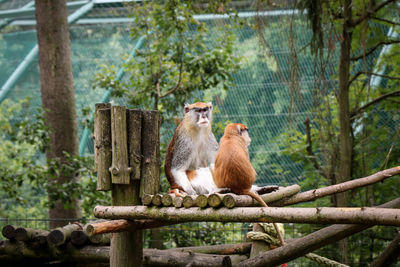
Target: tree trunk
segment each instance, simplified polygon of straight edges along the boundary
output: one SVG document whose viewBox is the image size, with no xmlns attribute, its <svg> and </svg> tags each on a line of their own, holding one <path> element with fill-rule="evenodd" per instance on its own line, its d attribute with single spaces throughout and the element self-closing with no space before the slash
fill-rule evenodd
<svg viewBox="0 0 400 267">
<path fill-rule="evenodd" d="M 62 163 L 66 162 L 66 158 L 65 153 L 74 156 L 78 155 L 78 141 L 76 113 L 70 43 L 70 38 L 66 4 L 66 0 L 52 1 L 54 0 L 35 0 L 37 27 L 37 34 L 39 49 L 39 60 L 42 103 L 45 112 L 46 125 L 51 129 L 50 142 L 46 155 L 48 160 L 56 160 Z M 79 200 L 77 199 L 72 200 L 72 205 L 67 207 L 59 200 L 49 197 L 50 204 L 55 204 L 49 210 L 49 215 L 50 219 L 65 219 L 65 221 L 50 221 L 50 227 L 53 228 L 64 225 L 68 223 L 67 219 L 74 220 L 81 217 L 81 212 Z M 60 173 L 56 180 L 59 185 L 69 182 L 74 179 L 77 183 L 79 179 L 65 173 Z"/>
<path fill-rule="evenodd" d="M 350 60 L 352 37 L 352 29 L 350 25 L 352 18 L 352 0 L 344 0 L 344 8 L 343 12 L 344 16 L 342 32 L 342 38 L 339 63 L 339 91 L 338 95 L 339 115 L 339 132 L 340 147 L 339 160 L 338 183 L 342 183 L 351 179 L 352 159 L 352 151 L 351 132 L 350 115 L 349 92 Z M 348 258 L 347 254 L 348 244 L 346 239 L 339 242 L 342 257 L 341 262 L 348 264 Z M 338 207 L 346 207 L 348 201 L 346 192 L 336 195 L 336 203 Z"/>
</svg>

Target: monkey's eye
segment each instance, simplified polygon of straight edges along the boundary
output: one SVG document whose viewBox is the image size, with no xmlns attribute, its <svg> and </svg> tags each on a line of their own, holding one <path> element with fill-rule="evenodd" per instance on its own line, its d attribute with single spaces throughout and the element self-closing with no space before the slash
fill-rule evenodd
<svg viewBox="0 0 400 267">
<path fill-rule="evenodd" d="M 209 108 L 207 107 L 203 108 L 195 108 L 193 109 L 197 112 L 205 112 L 209 110 Z"/>
</svg>

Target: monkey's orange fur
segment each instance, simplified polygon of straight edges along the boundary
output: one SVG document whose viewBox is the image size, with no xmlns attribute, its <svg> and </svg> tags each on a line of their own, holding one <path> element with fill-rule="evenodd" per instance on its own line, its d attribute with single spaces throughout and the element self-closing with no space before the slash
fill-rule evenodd
<svg viewBox="0 0 400 267">
<path fill-rule="evenodd" d="M 234 123 L 228 125 L 225 129 L 224 135 L 221 139 L 219 145 L 219 149 L 216 157 L 213 174 L 215 184 L 220 188 L 230 188 L 233 193 L 240 194 L 247 194 L 251 188 L 256 179 L 256 172 L 250 163 L 246 139 L 241 133 L 247 130 L 247 128 L 244 124 Z"/>
<path fill-rule="evenodd" d="M 259 202 L 264 207 L 268 207 L 267 205 L 259 195 L 251 191 L 250 190 L 256 179 L 256 172 L 250 162 L 248 150 L 247 146 L 250 142 L 250 138 L 248 134 L 248 129 L 245 125 L 238 123 L 231 123 L 225 129 L 224 135 L 220 140 L 218 153 L 217 153 L 213 172 L 212 173 L 215 184 L 220 188 L 230 188 L 231 191 L 237 194 L 249 195 Z M 273 223 L 275 229 L 282 246 L 284 245 L 284 240 L 276 224 Z"/>
</svg>

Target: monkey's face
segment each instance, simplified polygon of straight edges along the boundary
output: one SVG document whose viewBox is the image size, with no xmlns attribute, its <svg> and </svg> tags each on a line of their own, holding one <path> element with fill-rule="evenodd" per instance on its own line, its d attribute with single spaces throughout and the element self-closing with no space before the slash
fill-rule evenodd
<svg viewBox="0 0 400 267">
<path fill-rule="evenodd" d="M 249 146 L 251 142 L 251 139 L 249 134 L 248 129 L 245 125 L 241 124 L 238 124 L 238 131 L 241 136 L 245 139 L 247 147 L 248 146 Z"/>
<path fill-rule="evenodd" d="M 185 106 L 185 113 L 189 113 L 190 116 L 193 123 L 200 127 L 205 128 L 209 126 L 211 122 L 212 108 L 211 102 L 207 104 L 199 102 L 194 104 Z"/>
</svg>

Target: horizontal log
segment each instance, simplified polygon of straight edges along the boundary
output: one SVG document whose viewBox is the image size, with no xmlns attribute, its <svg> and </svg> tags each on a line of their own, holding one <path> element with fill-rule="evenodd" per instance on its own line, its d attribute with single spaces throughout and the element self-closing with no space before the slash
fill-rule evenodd
<svg viewBox="0 0 400 267">
<path fill-rule="evenodd" d="M 96 222 L 85 225 L 84 230 L 89 237 L 105 233 L 114 233 L 121 232 L 132 231 L 140 229 L 145 229 L 158 228 L 163 226 L 175 224 L 173 222 L 169 223 L 155 220 L 132 220 L 118 219 L 120 220 L 115 220 Z"/>
<path fill-rule="evenodd" d="M 236 264 L 248 258 L 243 255 L 221 255 L 207 254 L 187 252 L 181 252 L 168 250 L 148 249 L 144 250 L 143 265 L 148 266 L 205 266 L 209 267 L 216 266 L 231 266 Z"/>
<path fill-rule="evenodd" d="M 72 231 L 71 236 L 71 243 L 76 246 L 82 246 L 88 243 L 89 241 L 89 239 L 86 233 L 82 230 L 74 230 L 76 231 Z"/>
<path fill-rule="evenodd" d="M 373 225 L 349 224 L 346 225 L 342 224 L 336 224 L 321 229 L 301 238 L 296 239 L 292 242 L 288 242 L 285 246 L 276 248 L 272 250 L 263 253 L 258 256 L 245 261 L 237 265 L 242 267 L 253 266 L 276 266 L 290 261 L 321 248 L 326 245 L 334 243 L 342 239 L 355 234 L 371 227 Z M 377 207 L 378 208 L 392 210 L 400 208 L 400 197 L 389 202 L 383 204 Z"/>
<path fill-rule="evenodd" d="M 400 165 L 392 168 L 381 171 L 366 177 L 352 180 L 342 183 L 329 186 L 323 188 L 315 189 L 300 193 L 286 199 L 284 199 L 271 203 L 270 202 L 270 206 L 286 206 L 298 203 L 310 201 L 326 196 L 347 191 L 353 189 L 369 185 L 376 183 L 393 176 L 400 174 Z"/>
<path fill-rule="evenodd" d="M 4 240 L 6 241 L 0 241 L 0 263 L 4 262 L 13 263 L 32 261 L 36 263 L 48 263 L 53 261 L 73 263 L 109 263 L 110 246 L 85 246 L 81 248 L 76 248 L 69 244 L 64 247 L 54 247 L 36 248 L 28 247 L 24 242 Z M 248 258 L 243 255 L 218 255 L 165 250 L 149 249 L 143 249 L 143 263 L 149 266 L 171 266 L 175 267 L 180 266 L 230 266 Z"/>
<path fill-rule="evenodd" d="M 67 240 L 70 240 L 71 233 L 76 230 L 82 230 L 82 226 L 77 223 L 73 223 L 53 230 L 47 235 L 48 243 L 57 246 L 64 244 Z"/>
<path fill-rule="evenodd" d="M 15 230 L 15 239 L 19 241 L 26 241 L 33 240 L 38 236 L 46 236 L 50 233 L 48 231 L 39 229 L 27 228 L 20 227 Z"/>
<path fill-rule="evenodd" d="M 273 222 L 290 223 L 341 224 L 359 224 L 400 226 L 400 210 L 396 209 L 370 208 L 331 208 L 327 207 L 319 208 L 294 208 L 290 207 L 284 208 L 271 207 L 257 208 L 235 208 L 231 209 L 225 208 L 221 208 L 216 210 L 211 208 L 203 209 L 196 207 L 185 209 L 167 208 L 151 208 L 144 206 L 96 206 L 94 210 L 94 214 L 97 218 L 112 219 L 152 219 L 177 223 L 195 221 L 241 222 Z"/>
<path fill-rule="evenodd" d="M 15 237 L 15 231 L 18 227 L 11 225 L 5 225 L 2 229 L 2 234 L 5 238 L 10 239 L 14 239 Z"/>
<path fill-rule="evenodd" d="M 162 206 L 162 195 L 160 194 L 156 194 L 154 195 L 153 195 L 151 204 L 155 206 Z"/>
<path fill-rule="evenodd" d="M 222 201 L 225 207 L 231 208 L 236 207 L 243 207 L 260 206 L 259 202 L 256 201 L 251 197 L 247 195 L 238 195 L 230 193 L 222 196 Z M 269 193 L 261 195 L 260 196 L 267 204 L 296 194 L 300 191 L 300 186 L 296 184 L 287 187 L 283 187 L 276 191 Z"/>
<path fill-rule="evenodd" d="M 235 254 L 249 254 L 251 249 L 252 243 L 250 242 L 246 242 L 248 243 L 234 244 L 229 244 L 213 245 L 205 246 L 187 247 L 183 247 L 167 249 L 167 251 L 189 252 L 197 253 L 212 254 L 228 255 Z"/>
</svg>

